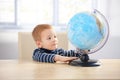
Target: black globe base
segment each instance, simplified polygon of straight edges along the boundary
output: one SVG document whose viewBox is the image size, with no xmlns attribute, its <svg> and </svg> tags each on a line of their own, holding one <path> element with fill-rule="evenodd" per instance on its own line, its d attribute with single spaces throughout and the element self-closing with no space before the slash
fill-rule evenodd
<svg viewBox="0 0 120 80">
<path fill-rule="evenodd" d="M 86 62 L 83 62 L 79 59 L 75 60 L 74 60 L 69 63 L 69 65 L 76 66 L 89 67 L 94 67 L 99 66 L 101 65 L 97 63 L 98 61 L 99 60 L 90 59 Z"/>
</svg>

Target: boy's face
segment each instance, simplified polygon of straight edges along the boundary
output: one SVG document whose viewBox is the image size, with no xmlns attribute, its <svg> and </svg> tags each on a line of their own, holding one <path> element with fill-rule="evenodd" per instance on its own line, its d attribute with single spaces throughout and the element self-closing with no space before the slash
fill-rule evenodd
<svg viewBox="0 0 120 80">
<path fill-rule="evenodd" d="M 53 50 L 57 48 L 57 43 L 58 41 L 55 33 L 54 30 L 50 29 L 47 29 L 41 32 L 41 36 L 39 37 L 41 37 L 41 41 L 40 42 L 41 48 L 44 48 L 49 50 Z"/>
</svg>

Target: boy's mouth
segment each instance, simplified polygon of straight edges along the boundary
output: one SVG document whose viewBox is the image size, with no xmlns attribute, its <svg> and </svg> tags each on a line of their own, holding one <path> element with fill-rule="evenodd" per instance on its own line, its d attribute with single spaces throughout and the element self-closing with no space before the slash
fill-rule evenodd
<svg viewBox="0 0 120 80">
<path fill-rule="evenodd" d="M 53 46 L 57 46 L 56 42 L 54 45 L 53 43 Z"/>
</svg>

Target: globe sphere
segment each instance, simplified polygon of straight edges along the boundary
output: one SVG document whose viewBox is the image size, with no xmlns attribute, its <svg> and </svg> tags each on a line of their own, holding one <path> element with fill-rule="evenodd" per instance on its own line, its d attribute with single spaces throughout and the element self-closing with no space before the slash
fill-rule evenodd
<svg viewBox="0 0 120 80">
<path fill-rule="evenodd" d="M 108 24 L 105 18 L 100 12 L 96 10 L 92 10 L 92 11 L 85 12 L 81 12 L 76 14 L 69 20 L 68 25 L 68 37 L 71 43 L 78 48 L 85 50 L 88 49 L 86 50 L 93 49 L 97 49 L 97 50 L 101 48 L 106 42 L 108 38 L 109 31 L 108 26 Z"/>
</svg>

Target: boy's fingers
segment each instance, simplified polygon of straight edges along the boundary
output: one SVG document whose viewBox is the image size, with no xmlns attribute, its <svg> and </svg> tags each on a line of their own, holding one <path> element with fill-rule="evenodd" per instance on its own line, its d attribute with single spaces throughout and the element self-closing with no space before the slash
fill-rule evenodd
<svg viewBox="0 0 120 80">
<path fill-rule="evenodd" d="M 77 57 L 68 57 L 67 60 L 68 61 L 74 60 L 79 58 Z"/>
</svg>

